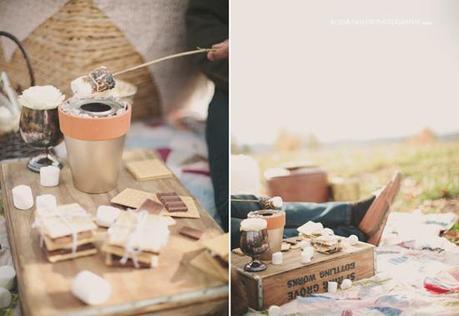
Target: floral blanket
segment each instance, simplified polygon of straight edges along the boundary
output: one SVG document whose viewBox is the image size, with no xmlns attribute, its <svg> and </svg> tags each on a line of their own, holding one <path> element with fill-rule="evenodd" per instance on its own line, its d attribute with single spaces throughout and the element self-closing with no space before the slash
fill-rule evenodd
<svg viewBox="0 0 459 316">
<path fill-rule="evenodd" d="M 332 294 L 325 293 L 306 297 L 300 297 L 282 306 L 282 315 L 335 315 L 342 316 L 373 315 L 388 316 L 411 315 L 459 315 L 459 247 L 444 238 L 438 237 L 441 231 L 449 228 L 456 221 L 456 217 L 453 213 L 439 214 L 423 214 L 416 211 L 412 213 L 391 213 L 384 233 L 382 245 L 376 249 L 377 259 L 377 274 L 372 278 L 354 282 L 353 286 L 349 289 Z M 260 315 L 256 311 L 249 315 Z"/>
</svg>

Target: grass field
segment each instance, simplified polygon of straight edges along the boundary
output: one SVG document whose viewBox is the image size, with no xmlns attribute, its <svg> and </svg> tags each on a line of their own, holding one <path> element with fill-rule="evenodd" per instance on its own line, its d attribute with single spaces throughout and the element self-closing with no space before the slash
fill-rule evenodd
<svg viewBox="0 0 459 316">
<path fill-rule="evenodd" d="M 330 176 L 338 176 L 357 179 L 359 183 L 362 197 L 380 187 L 388 181 L 396 170 L 400 170 L 404 176 L 401 190 L 393 209 L 401 211 L 410 211 L 416 209 L 420 209 L 425 212 L 441 212 L 452 211 L 459 215 L 459 141 L 439 141 L 427 144 L 399 143 L 390 144 L 351 146 L 344 146 L 333 148 L 320 148 L 312 150 L 301 150 L 286 152 L 274 152 L 252 155 L 258 160 L 262 172 L 269 168 L 276 167 L 291 161 L 309 161 L 326 169 Z"/>
</svg>

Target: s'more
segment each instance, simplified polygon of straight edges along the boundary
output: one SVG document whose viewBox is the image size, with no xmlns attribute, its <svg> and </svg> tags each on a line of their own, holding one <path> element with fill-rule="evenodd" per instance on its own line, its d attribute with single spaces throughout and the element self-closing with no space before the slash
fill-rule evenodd
<svg viewBox="0 0 459 316">
<path fill-rule="evenodd" d="M 97 227 L 94 223 L 89 213 L 78 204 L 73 204 L 63 205 L 56 208 L 40 208 L 36 210 L 34 226 L 38 230 L 40 237 L 40 243 L 48 261 L 53 263 L 56 262 L 91 255 L 97 253 L 95 245 L 95 236 L 94 231 Z"/>
</svg>

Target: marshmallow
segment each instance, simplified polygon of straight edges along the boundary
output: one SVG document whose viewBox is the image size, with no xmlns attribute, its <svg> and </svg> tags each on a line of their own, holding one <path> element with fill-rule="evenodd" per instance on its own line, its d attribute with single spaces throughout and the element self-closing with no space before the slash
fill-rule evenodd
<svg viewBox="0 0 459 316">
<path fill-rule="evenodd" d="M 297 231 L 305 235 L 319 234 L 322 232 L 323 228 L 323 227 L 322 223 L 318 223 L 310 221 L 308 221 L 308 222 L 297 228 Z"/>
<path fill-rule="evenodd" d="M 40 183 L 42 186 L 49 187 L 57 186 L 59 184 L 59 180 L 60 168 L 56 166 L 48 166 L 40 168 Z"/>
<path fill-rule="evenodd" d="M 0 288 L 0 308 L 2 309 L 6 308 L 10 305 L 12 298 L 11 294 L 8 290 L 4 288 Z"/>
<path fill-rule="evenodd" d="M 103 278 L 89 271 L 85 270 L 77 275 L 73 280 L 71 286 L 71 290 L 72 294 L 85 303 L 89 305 L 96 305 L 101 304 L 105 302 L 109 299 L 112 290 L 110 283 Z"/>
<path fill-rule="evenodd" d="M 92 85 L 89 77 L 87 76 L 84 76 L 76 78 L 70 83 L 71 89 L 75 96 L 82 98 L 85 97 L 89 97 L 95 92 Z"/>
<path fill-rule="evenodd" d="M 356 235 L 352 235 L 348 237 L 347 240 L 348 241 L 350 245 L 354 245 L 358 243 L 359 240 L 357 236 Z"/>
<path fill-rule="evenodd" d="M 0 288 L 5 288 L 9 290 L 13 287 L 16 274 L 14 267 L 13 267 L 9 265 L 3 265 L 5 266 L 0 266 Z"/>
<path fill-rule="evenodd" d="M 336 293 L 337 291 L 337 286 L 338 286 L 337 282 L 328 282 L 328 288 L 327 286 L 328 292 L 329 293 Z"/>
<path fill-rule="evenodd" d="M 55 196 L 51 194 L 42 194 L 44 195 L 40 195 L 36 196 L 36 208 L 39 209 L 49 209 L 53 210 L 57 208 L 57 202 Z"/>
<path fill-rule="evenodd" d="M 274 209 L 281 209 L 283 205 L 283 201 L 281 197 L 277 196 L 276 196 L 269 199 L 270 203 Z"/>
<path fill-rule="evenodd" d="M 334 234 L 333 230 L 329 228 L 324 228 L 322 232 L 323 235 L 326 235 L 333 236 Z"/>
<path fill-rule="evenodd" d="M 281 265 L 283 262 L 283 256 L 282 252 L 276 252 L 272 254 L 272 264 L 275 265 Z"/>
<path fill-rule="evenodd" d="M 249 218 L 241 221 L 240 226 L 240 231 L 260 231 L 267 228 L 267 222 L 265 219 L 259 218 Z"/>
<path fill-rule="evenodd" d="M 303 247 L 302 254 L 305 254 L 307 256 L 312 257 L 314 253 L 314 248 L 312 246 L 308 246 L 304 248 Z"/>
<path fill-rule="evenodd" d="M 273 305 L 269 307 L 268 312 L 268 316 L 281 316 L 282 314 L 281 308 L 280 307 L 276 305 Z"/>
<path fill-rule="evenodd" d="M 340 288 L 343 290 L 350 288 L 352 285 L 352 281 L 349 279 L 344 279 L 341 284 Z"/>
<path fill-rule="evenodd" d="M 25 185 L 18 185 L 12 189 L 13 201 L 14 206 L 18 209 L 24 210 L 28 209 L 32 207 L 34 203 L 34 201 L 31 188 L 29 186 Z"/>
<path fill-rule="evenodd" d="M 155 268 L 158 267 L 159 263 L 159 256 L 154 255 L 154 256 L 151 257 L 151 268 Z"/>
<path fill-rule="evenodd" d="M 120 214 L 121 210 L 115 207 L 104 205 L 102 205 L 98 207 L 96 217 L 96 221 L 97 225 L 104 227 L 109 227 L 113 224 Z"/>
<path fill-rule="evenodd" d="M 305 264 L 310 262 L 312 257 L 313 256 L 308 254 L 302 253 L 301 256 L 301 263 Z"/>
</svg>

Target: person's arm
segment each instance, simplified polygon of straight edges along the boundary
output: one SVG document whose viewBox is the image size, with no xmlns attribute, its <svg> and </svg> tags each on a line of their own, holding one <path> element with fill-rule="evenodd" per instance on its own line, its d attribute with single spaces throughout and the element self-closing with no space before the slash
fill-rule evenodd
<svg viewBox="0 0 459 316">
<path fill-rule="evenodd" d="M 217 48 L 217 52 L 212 52 L 207 55 L 197 55 L 194 59 L 196 63 L 207 76 L 220 88 L 226 91 L 228 90 L 228 29 L 228 0 L 190 0 L 188 9 L 186 15 L 187 37 L 187 42 L 190 49 L 198 47 L 204 48 L 211 47 Z"/>
</svg>

